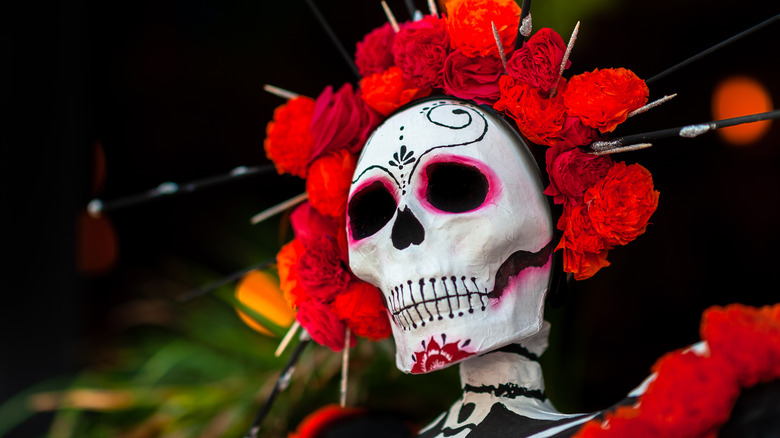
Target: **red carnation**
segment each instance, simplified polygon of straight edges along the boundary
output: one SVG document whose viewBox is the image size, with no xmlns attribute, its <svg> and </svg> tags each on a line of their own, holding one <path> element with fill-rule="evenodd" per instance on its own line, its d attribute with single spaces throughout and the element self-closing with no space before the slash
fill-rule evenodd
<svg viewBox="0 0 780 438">
<path fill-rule="evenodd" d="M 499 82 L 501 98 L 493 106 L 498 111 L 503 111 L 515 121 L 521 133 L 532 142 L 549 146 L 555 144 L 559 139 L 560 132 L 566 120 L 566 111 L 561 97 L 557 94 L 552 100 L 541 95 L 538 89 L 533 87 L 526 83 L 505 75 L 500 78 Z"/>
<path fill-rule="evenodd" d="M 346 288 L 351 279 L 351 275 L 344 262 L 335 236 L 320 235 L 309 242 L 298 263 L 298 270 L 300 282 L 304 287 L 308 296 L 323 302 L 331 302 L 335 296 Z"/>
<path fill-rule="evenodd" d="M 579 117 L 585 125 L 597 129 L 603 133 L 614 131 L 617 125 L 625 121 L 630 112 L 639 108 L 646 104 L 649 94 L 649 90 L 646 84 L 631 71 L 623 68 L 596 70 L 578 75 L 572 77 L 566 90 L 562 92 L 565 104 L 570 115 Z"/>
<path fill-rule="evenodd" d="M 598 138 L 598 130 L 584 125 L 578 117 L 566 116 L 563 126 L 557 135 L 558 141 L 564 143 L 570 147 L 574 147 L 588 145 Z"/>
<path fill-rule="evenodd" d="M 368 76 L 372 74 L 381 72 L 393 65 L 393 56 L 392 49 L 395 32 L 389 22 L 371 31 L 356 45 L 355 62 L 361 76 Z"/>
<path fill-rule="evenodd" d="M 498 56 L 498 49 L 494 37 L 491 24 L 493 22 L 498 32 L 505 52 L 509 53 L 514 46 L 521 10 L 514 0 L 451 0 L 446 4 L 447 10 L 447 25 L 452 47 L 461 51 L 467 57 L 488 56 Z"/>
<path fill-rule="evenodd" d="M 401 70 L 397 67 L 393 66 L 383 72 L 374 74 L 364 78 L 360 81 L 360 85 L 362 92 L 362 98 L 368 105 L 382 115 L 387 116 L 400 107 L 412 100 L 427 96 L 432 91 L 428 88 L 422 89 L 418 88 L 410 81 L 404 78 Z"/>
<path fill-rule="evenodd" d="M 311 98 L 299 96 L 278 107 L 274 111 L 273 121 L 267 123 L 264 145 L 267 158 L 273 161 L 279 174 L 288 173 L 302 178 L 306 178 L 307 168 L 313 148 L 313 141 L 309 131 L 315 104 Z"/>
<path fill-rule="evenodd" d="M 551 90 L 558 80 L 561 65 L 566 50 L 566 46 L 562 38 L 556 32 L 549 28 L 543 28 L 537 32 L 519 49 L 513 53 L 507 64 L 507 71 L 510 76 L 525 82 L 546 92 Z M 567 68 L 572 62 L 567 61 Z"/>
<path fill-rule="evenodd" d="M 553 196 L 555 204 L 561 204 L 567 200 L 574 204 L 581 203 L 585 191 L 594 185 L 606 175 L 612 165 L 612 160 L 608 155 L 596 156 L 582 152 L 578 147 L 561 152 L 569 147 L 559 144 L 548 149 L 546 153 L 547 170 L 550 178 L 550 184 L 544 192 L 547 196 Z"/>
<path fill-rule="evenodd" d="M 301 241 L 304 246 L 308 248 L 312 241 L 323 235 L 331 237 L 337 242 L 340 253 L 341 259 L 346 262 L 347 258 L 346 233 L 345 216 L 335 218 L 321 214 L 317 209 L 313 208 L 310 202 L 305 202 L 296 208 L 291 215 L 290 219 L 293 230 L 297 239 Z"/>
<path fill-rule="evenodd" d="M 352 175 L 356 166 L 356 157 L 345 148 L 337 152 L 323 155 L 315 160 L 309 168 L 309 175 L 306 182 L 306 189 L 311 205 L 324 215 L 334 217 L 341 217 L 345 215 L 347 199 L 351 182 Z"/>
<path fill-rule="evenodd" d="M 444 84 L 443 68 L 445 60 L 448 56 L 450 43 L 444 19 L 429 15 L 418 21 L 407 24 L 395 37 L 393 44 L 393 53 L 395 65 L 400 68 L 404 76 L 418 88 L 443 88 Z"/>
<path fill-rule="evenodd" d="M 316 100 L 310 130 L 315 142 L 309 163 L 321 155 L 328 152 L 334 152 L 342 148 L 347 148 L 353 153 L 357 153 L 363 146 L 367 138 L 380 121 L 380 116 L 364 103 L 358 92 L 354 91 L 351 84 L 346 83 L 335 94 L 329 85 Z"/>
<path fill-rule="evenodd" d="M 566 203 L 564 207 L 564 211 L 556 226 L 564 232 L 555 250 L 563 250 L 564 266 L 564 271 L 574 274 L 576 280 L 583 280 L 591 277 L 603 267 L 609 266 L 607 259 L 608 252 L 611 248 L 605 240 L 594 228 L 588 213 L 587 205 L 583 204 L 576 205 Z"/>
<path fill-rule="evenodd" d="M 659 193 L 653 189 L 652 176 L 648 170 L 637 164 L 627 166 L 622 161 L 614 165 L 603 179 L 586 191 L 583 201 L 589 205 L 588 213 L 593 223 L 594 229 L 606 239 L 608 243 L 624 245 L 632 241 L 644 232 L 650 217 L 658 206 Z"/>
<path fill-rule="evenodd" d="M 495 56 L 475 57 L 468 57 L 458 50 L 453 50 L 444 62 L 444 88 L 447 93 L 460 98 L 473 100 L 480 104 L 493 104 L 500 96 L 498 81 L 501 76 L 503 67 L 499 58 Z"/>
<path fill-rule="evenodd" d="M 334 351 L 341 351 L 345 343 L 346 326 L 336 315 L 332 313 L 328 305 L 315 300 L 307 300 L 300 305 L 296 318 L 303 328 L 305 328 L 314 341 L 329 348 Z M 351 336 L 350 346 L 354 346 L 356 338 Z"/>
<path fill-rule="evenodd" d="M 374 340 L 384 339 L 390 335 L 391 331 L 389 319 L 382 301 L 381 292 L 375 287 L 363 281 L 355 280 L 349 286 L 346 291 L 337 295 L 331 306 L 331 310 L 344 321 L 354 334 Z"/>
</svg>

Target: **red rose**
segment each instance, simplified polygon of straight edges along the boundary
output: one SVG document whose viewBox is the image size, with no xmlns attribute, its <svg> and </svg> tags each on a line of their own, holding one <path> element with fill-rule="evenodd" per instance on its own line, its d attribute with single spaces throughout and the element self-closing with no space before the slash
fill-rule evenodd
<svg viewBox="0 0 780 438">
<path fill-rule="evenodd" d="M 309 201 L 314 208 L 324 215 L 339 218 L 345 215 L 347 199 L 353 173 L 355 169 L 357 160 L 355 156 L 346 149 L 342 149 L 338 152 L 322 155 L 313 162 L 309 169 L 309 175 L 306 181 L 306 191 L 309 196 Z"/>
<path fill-rule="evenodd" d="M 306 97 L 297 97 L 274 109 L 273 121 L 267 124 L 264 146 L 267 158 L 273 161 L 279 174 L 288 173 L 302 178 L 306 177 L 308 165 L 313 148 L 313 141 L 309 131 L 315 104 L 313 99 Z"/>
<path fill-rule="evenodd" d="M 307 243 L 306 250 L 302 255 L 298 264 L 298 271 L 300 282 L 304 287 L 308 296 L 323 302 L 331 302 L 337 294 L 345 290 L 351 279 L 351 274 L 341 256 L 341 252 L 335 236 L 319 235 Z"/>
<path fill-rule="evenodd" d="M 652 176 L 648 170 L 637 164 L 627 166 L 622 161 L 614 165 L 603 179 L 586 191 L 583 201 L 589 205 L 588 213 L 597 232 L 606 238 L 608 243 L 624 245 L 633 240 L 644 232 L 650 217 L 658 206 L 659 193 L 653 189 Z"/>
<path fill-rule="evenodd" d="M 404 78 L 401 70 L 397 67 L 393 66 L 383 72 L 374 74 L 370 76 L 363 78 L 360 82 L 363 100 L 372 108 L 382 115 L 387 116 L 400 107 L 412 100 L 426 96 L 431 92 L 430 88 L 420 89 L 415 87 L 412 82 Z"/>
<path fill-rule="evenodd" d="M 458 345 L 462 341 L 451 342 L 440 345 L 432 336 L 428 341 L 423 350 L 414 353 L 415 362 L 410 372 L 416 374 L 431 372 L 473 355 L 474 353 L 462 349 Z M 467 340 L 464 345 L 468 344 Z"/>
<path fill-rule="evenodd" d="M 450 50 L 449 41 L 445 20 L 434 16 L 428 15 L 421 20 L 409 23 L 395 36 L 392 49 L 395 65 L 400 68 L 404 76 L 418 88 L 444 88 L 444 78 L 443 74 L 444 64 Z"/>
<path fill-rule="evenodd" d="M 380 116 L 361 99 L 359 93 L 354 92 L 351 84 L 346 83 L 334 95 L 332 87 L 327 87 L 316 100 L 310 130 L 315 142 L 311 156 L 310 162 L 326 152 L 334 152 L 342 148 L 347 148 L 353 153 L 358 153 L 363 146 L 368 136 L 380 122 Z"/>
<path fill-rule="evenodd" d="M 452 47 L 461 51 L 468 57 L 487 56 L 498 56 L 498 50 L 492 30 L 491 21 L 495 24 L 505 52 L 508 53 L 514 46 L 521 10 L 514 0 L 451 0 L 446 3 L 447 11 L 447 25 Z"/>
<path fill-rule="evenodd" d="M 372 74 L 381 72 L 393 65 L 393 56 L 392 49 L 395 32 L 389 22 L 367 33 L 362 41 L 358 42 L 356 46 L 355 63 L 361 76 L 368 76 Z"/>
<path fill-rule="evenodd" d="M 356 280 L 351 282 L 346 291 L 337 295 L 335 299 L 331 304 L 331 309 L 338 317 L 342 319 L 354 334 L 374 340 L 384 339 L 391 334 L 390 322 L 382 300 L 381 292 L 373 286 L 361 280 Z"/>
<path fill-rule="evenodd" d="M 649 90 L 646 84 L 631 71 L 623 68 L 598 70 L 574 76 L 570 79 L 567 89 L 562 92 L 569 115 L 579 117 L 585 125 L 597 129 L 603 133 L 614 131 L 615 127 L 626 120 L 628 113 L 645 105 L 649 95 Z"/>
<path fill-rule="evenodd" d="M 560 132 L 566 120 L 566 112 L 560 94 L 551 99 L 540 94 L 539 89 L 535 88 L 524 82 L 519 81 L 509 76 L 503 75 L 499 81 L 501 98 L 494 104 L 494 110 L 503 111 L 515 121 L 521 133 L 531 142 L 549 146 L 555 144 L 559 139 Z"/>
<path fill-rule="evenodd" d="M 544 27 L 534 34 L 519 50 L 515 51 L 507 62 L 507 71 L 510 76 L 525 82 L 548 93 L 558 81 L 561 65 L 566 50 L 566 46 L 562 38 L 554 30 Z M 572 62 L 567 61 L 567 68 Z"/>
<path fill-rule="evenodd" d="M 498 81 L 503 69 L 501 61 L 497 56 L 473 57 L 468 57 L 458 50 L 453 50 L 444 62 L 444 88 L 447 93 L 460 98 L 473 100 L 478 103 L 491 105 L 500 97 L 500 93 Z"/>
<path fill-rule="evenodd" d="M 578 147 L 561 153 L 561 151 L 565 146 L 557 145 L 547 150 L 546 155 L 547 169 L 551 183 L 544 192 L 546 195 L 553 196 L 555 203 L 562 204 L 566 200 L 574 204 L 581 204 L 584 192 L 605 176 L 612 165 L 612 160 L 608 155 L 596 156 L 582 152 Z"/>
<path fill-rule="evenodd" d="M 334 351 L 341 351 L 345 343 L 346 326 L 336 315 L 331 312 L 328 305 L 314 300 L 306 300 L 299 308 L 296 318 L 303 328 L 304 327 L 314 341 L 329 348 Z M 350 346 L 355 346 L 356 337 L 352 336 Z"/>
</svg>

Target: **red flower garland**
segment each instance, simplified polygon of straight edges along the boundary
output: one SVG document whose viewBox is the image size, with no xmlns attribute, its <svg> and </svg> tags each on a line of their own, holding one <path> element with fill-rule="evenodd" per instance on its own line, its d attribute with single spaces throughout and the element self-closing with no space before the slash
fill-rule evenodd
<svg viewBox="0 0 780 438">
<path fill-rule="evenodd" d="M 648 92 L 646 84 L 627 69 L 604 69 L 574 76 L 569 80 L 558 76 L 565 48 L 562 38 L 551 29 L 539 29 L 516 53 L 512 53 L 520 11 L 513 0 L 450 0 L 446 18 L 429 16 L 415 22 L 402 23 L 397 34 L 387 23 L 367 34 L 357 46 L 355 61 L 363 78 L 357 90 L 347 83 L 336 91 L 329 86 L 315 99 L 295 98 L 278 108 L 267 128 L 266 153 L 280 171 L 305 178 L 309 200 L 290 216 L 297 239 L 282 248 L 277 257 L 282 290 L 290 305 L 303 310 L 299 318 L 318 341 L 335 349 L 343 347 L 343 332 L 326 336 L 322 333 L 348 327 L 359 336 L 375 339 L 389 336 L 389 323 L 378 291 L 349 273 L 345 226 L 346 202 L 356 158 L 370 134 L 383 118 L 405 104 L 428 94 L 432 88 L 444 89 L 447 94 L 489 105 L 514 119 L 520 132 L 533 142 L 551 147 L 546 154 L 550 184 L 544 192 L 565 208 L 557 227 L 564 232 L 556 249 L 564 253 L 564 270 L 579 280 L 593 276 L 601 267 L 608 266 L 607 255 L 612 247 L 625 244 L 642 234 L 658 203 L 658 192 L 653 190 L 651 174 L 639 166 L 612 163 L 611 158 L 591 156 L 575 147 L 586 145 L 623 122 L 631 111 L 646 104 Z M 507 76 L 500 61 L 490 22 L 494 22 L 507 58 Z"/>
</svg>

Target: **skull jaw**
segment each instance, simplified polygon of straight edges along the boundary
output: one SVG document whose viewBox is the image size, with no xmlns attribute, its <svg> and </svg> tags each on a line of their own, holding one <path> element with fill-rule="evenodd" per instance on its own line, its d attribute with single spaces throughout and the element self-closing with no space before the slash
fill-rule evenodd
<svg viewBox="0 0 780 438">
<path fill-rule="evenodd" d="M 441 320 L 435 317 L 425 325 L 419 324 L 412 330 L 403 327 L 394 320 L 391 325 L 396 345 L 396 366 L 403 372 L 415 374 L 426 373 L 447 367 L 467 359 L 472 356 L 488 352 L 536 334 L 542 328 L 544 300 L 548 288 L 552 263 L 549 257 L 547 263 L 538 267 L 527 267 L 510 279 L 498 298 L 490 298 L 484 310 L 476 309 L 472 312 L 456 312 L 451 318 L 445 314 Z"/>
</svg>

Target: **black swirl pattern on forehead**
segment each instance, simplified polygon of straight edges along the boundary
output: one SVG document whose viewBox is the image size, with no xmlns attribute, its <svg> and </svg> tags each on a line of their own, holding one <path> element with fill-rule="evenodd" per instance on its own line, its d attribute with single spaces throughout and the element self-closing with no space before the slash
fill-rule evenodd
<svg viewBox="0 0 780 438">
<path fill-rule="evenodd" d="M 455 131 L 467 128 L 481 121 L 482 129 L 474 133 L 473 138 L 464 139 L 455 143 L 442 144 L 430 147 L 414 159 L 402 164 L 412 164 L 410 171 L 405 175 L 400 175 L 402 182 L 397 180 L 390 169 L 378 164 L 369 166 L 353 179 L 352 184 L 356 182 L 367 172 L 372 169 L 379 169 L 387 173 L 400 188 L 404 188 L 410 181 L 422 157 L 432 151 L 442 148 L 462 146 L 480 142 L 488 132 L 488 124 L 484 115 L 474 107 L 458 102 L 437 101 L 423 107 L 419 112 L 427 122 L 433 125 Z M 401 160 L 396 156 L 399 152 L 394 152 L 393 159 L 388 162 L 393 167 L 400 168 Z M 399 137 L 399 141 L 412 140 L 407 133 Z M 405 154 L 408 147 L 404 144 L 400 146 L 401 156 Z M 373 137 L 366 143 L 367 148 L 371 142 Z M 409 157 L 415 152 L 410 150 Z M 399 128 L 403 132 L 403 126 Z"/>
</svg>

